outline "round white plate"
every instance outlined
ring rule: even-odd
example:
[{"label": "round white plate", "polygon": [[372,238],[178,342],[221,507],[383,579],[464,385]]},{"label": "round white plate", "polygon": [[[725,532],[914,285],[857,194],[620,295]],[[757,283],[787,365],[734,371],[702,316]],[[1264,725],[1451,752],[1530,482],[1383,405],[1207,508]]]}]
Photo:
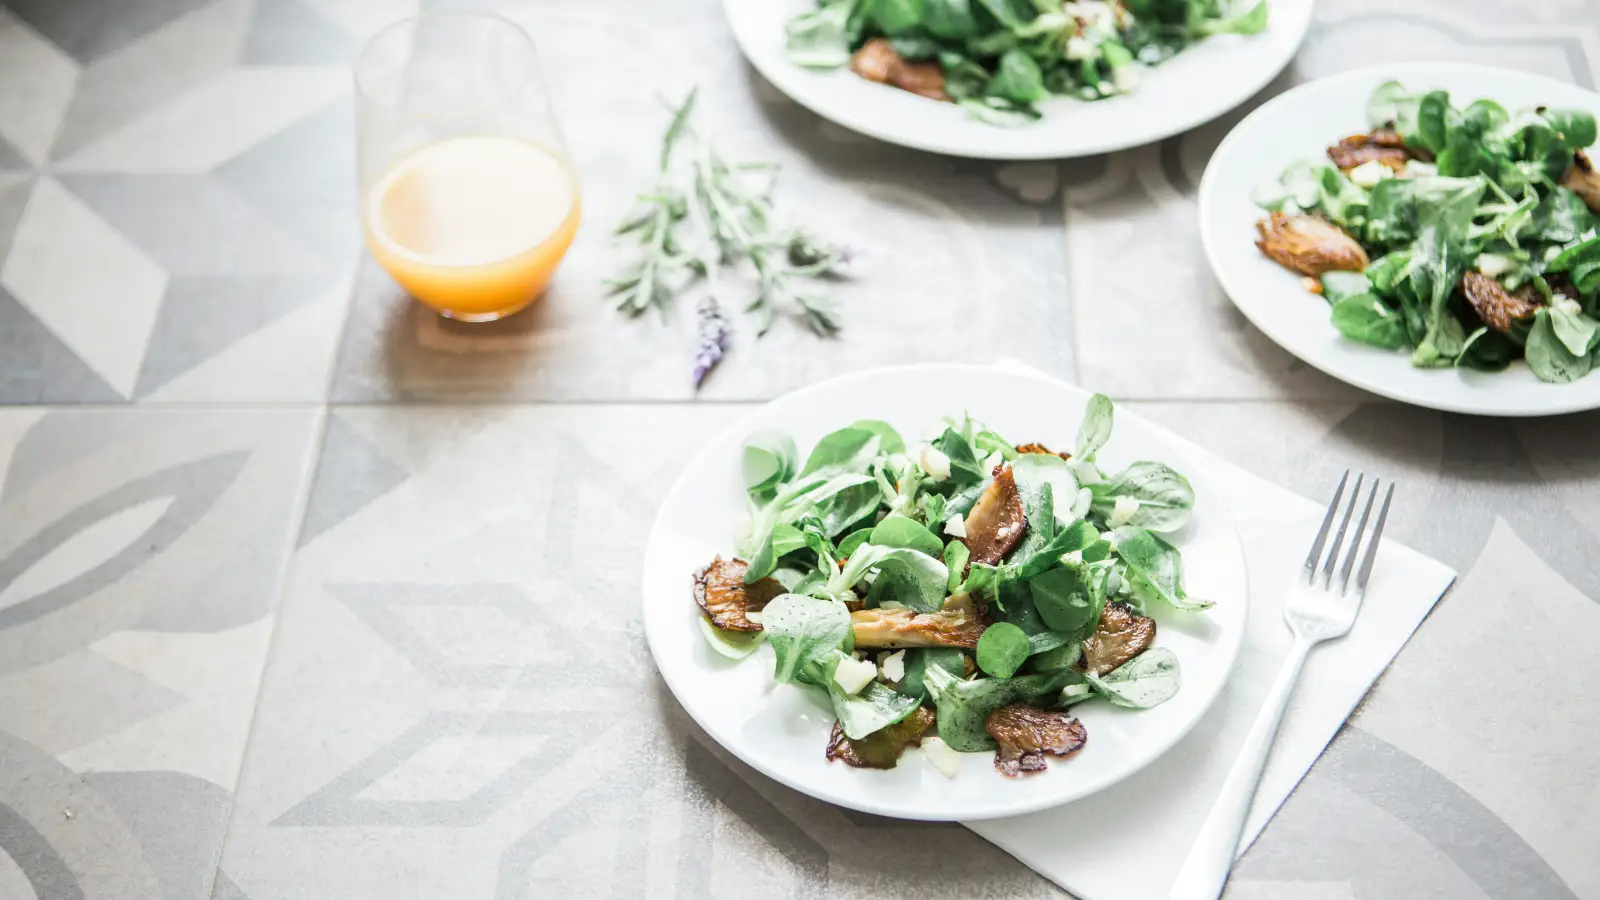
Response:
[{"label": "round white plate", "polygon": [[691,594],[692,574],[719,554],[731,555],[736,523],[747,509],[739,470],[742,439],[757,429],[780,429],[792,435],[804,454],[821,436],[859,418],[883,418],[913,441],[943,416],[966,410],[1010,439],[1066,447],[1073,443],[1088,393],[1048,378],[975,366],[929,365],[875,370],[827,381],[776,400],[713,439],[680,477],[658,512],[646,551],[643,580],[644,630],[657,666],[679,702],[714,739],[750,766],[795,789],[835,804],[881,815],[923,820],[971,820],[1027,813],[1084,797],[1128,777],[1167,750],[1195,725],[1222,689],[1238,654],[1247,612],[1247,578],[1242,549],[1223,498],[1201,476],[1195,450],[1170,443],[1149,425],[1119,410],[1111,441],[1098,455],[1103,466],[1114,471],[1137,459],[1161,460],[1190,476],[1198,496],[1193,522],[1171,539],[1183,550],[1186,586],[1192,595],[1216,601],[1208,614],[1158,614],[1157,645],[1171,648],[1180,660],[1183,687],[1171,701],[1149,711],[1129,711],[1095,700],[1073,708],[1088,730],[1087,746],[1068,760],[1053,760],[1045,773],[1008,780],[993,769],[993,753],[968,754],[957,777],[947,780],[912,748],[892,771],[864,770],[826,761],[823,753],[834,718],[824,701],[811,699],[810,692],[771,681],[772,653],[767,645],[743,661],[728,661],[706,646],[694,620],[699,614]]},{"label": "round white plate", "polygon": [[868,82],[846,69],[819,72],[794,65],[785,51],[785,24],[796,15],[816,8],[815,0],[723,0],[723,8],[742,51],[762,76],[795,101],[839,125],[891,143],[954,156],[1012,160],[1051,159],[1093,155],[1151,143],[1205,123],[1242,103],[1270,82],[1291,61],[1310,23],[1313,0],[1270,0],[1268,29],[1255,36],[1223,35],[1201,41],[1165,63],[1145,71],[1142,85],[1134,93],[1094,102],[1056,97],[1039,105],[1044,119],[1027,126],[1012,128],[983,124],[954,104],[931,101],[892,87]]},{"label": "round white plate", "polygon": [[1466,64],[1427,63],[1384,66],[1353,71],[1299,86],[1264,104],[1236,126],[1217,149],[1204,173],[1199,192],[1200,231],[1205,252],[1225,292],[1252,323],[1283,348],[1331,376],[1386,397],[1444,411],[1503,416],[1540,416],[1600,408],[1600,376],[1560,385],[1540,382],[1520,360],[1505,372],[1414,368],[1406,351],[1385,351],[1343,338],[1330,323],[1328,303],[1303,289],[1299,276],[1266,259],[1255,246],[1254,222],[1266,214],[1249,200],[1252,190],[1297,159],[1326,160],[1325,148],[1345,136],[1367,130],[1365,106],[1373,87],[1394,78],[1415,90],[1446,89],[1458,107],[1487,96],[1511,110],[1541,105],[1583,109],[1600,116],[1600,96],[1570,84],[1517,71]]}]

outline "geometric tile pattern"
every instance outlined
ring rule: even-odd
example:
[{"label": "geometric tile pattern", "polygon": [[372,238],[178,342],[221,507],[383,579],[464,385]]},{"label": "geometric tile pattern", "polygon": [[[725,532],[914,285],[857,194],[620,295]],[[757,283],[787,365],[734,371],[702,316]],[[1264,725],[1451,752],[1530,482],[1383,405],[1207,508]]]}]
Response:
[{"label": "geometric tile pattern", "polygon": [[[1059,897],[1059,890],[966,829],[850,814],[787,790],[725,755],[677,706],[649,663],[635,602],[641,552],[656,505],[704,435],[781,392],[871,364],[1011,357],[1104,391],[1247,470],[1311,496],[1349,466],[1397,478],[1405,494],[1388,527],[1395,537],[1464,573],[1236,869],[1228,900],[1600,898],[1595,698],[1600,686],[1600,416],[1497,422],[1380,402],[1299,364],[1240,319],[1206,269],[1195,234],[1195,184],[1222,135],[1253,106],[1292,85],[1358,65],[1426,58],[1490,62],[1594,86],[1600,66],[1600,3],[1323,0],[1295,65],[1243,109],[1158,145],[1067,163],[1000,164],[949,159],[880,145],[821,122],[764,84],[733,47],[717,4],[684,0],[128,0],[116,3],[0,0],[0,897],[387,900],[405,897]],[[547,298],[526,313],[485,327],[440,320],[409,302],[359,248],[349,61],[367,35],[416,9],[469,5],[499,10],[533,31],[582,180],[587,221]],[[822,343],[785,320],[760,341],[742,330],[727,361],[689,404],[690,309],[658,320],[622,321],[599,294],[630,253],[606,234],[650,175],[662,115],[655,96],[692,87],[730,156],[780,162],[782,209],[859,250],[857,277],[835,286],[846,331]]]}]

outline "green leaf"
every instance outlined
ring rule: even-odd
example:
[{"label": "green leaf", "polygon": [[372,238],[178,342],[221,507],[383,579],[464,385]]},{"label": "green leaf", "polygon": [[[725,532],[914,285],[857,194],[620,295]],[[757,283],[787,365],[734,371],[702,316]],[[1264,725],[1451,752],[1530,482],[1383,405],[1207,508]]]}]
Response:
[{"label": "green leaf", "polygon": [[886,35],[895,36],[910,32],[916,28],[922,19],[923,11],[923,0],[868,0],[871,18]]},{"label": "green leaf", "polygon": [[1060,672],[1076,665],[1082,657],[1082,646],[1080,642],[1074,641],[1064,643],[1054,648],[1038,652],[1029,659],[1028,667],[1033,673],[1051,673]]},{"label": "green leaf", "polygon": [[958,679],[962,678],[965,670],[964,653],[959,648],[935,647],[931,648],[911,648],[906,650],[905,663],[905,676],[901,683],[902,691],[911,696],[925,696],[929,693],[926,684],[926,672],[931,668],[938,668]]},{"label": "green leaf", "polygon": [[1356,185],[1337,168],[1325,165],[1319,169],[1318,199],[1320,207],[1334,223],[1355,229],[1364,223],[1369,200],[1368,192]]},{"label": "green leaf", "polygon": [[1028,583],[1035,606],[1045,624],[1052,630],[1080,637],[1092,632],[1105,599],[1104,578],[1087,564],[1067,563],[1043,573]]},{"label": "green leaf", "polygon": [[909,548],[936,558],[941,557],[944,549],[943,542],[921,523],[901,515],[890,515],[881,520],[872,530],[869,543],[880,546]]},{"label": "green leaf", "polygon": [[691,89],[673,113],[672,119],[663,139],[658,162],[660,171],[666,172],[669,166],[672,152],[688,129],[688,122],[694,107],[698,89]]},{"label": "green leaf", "polygon": [[1509,337],[1482,325],[1468,337],[1461,354],[1456,361],[1456,366],[1490,372],[1501,371],[1508,367],[1519,348]]},{"label": "green leaf", "polygon": [[1135,709],[1149,709],[1174,697],[1180,688],[1180,671],[1177,657],[1167,648],[1155,646],[1101,677],[1087,672],[1085,676],[1096,692],[1118,706]]},{"label": "green leaf", "polygon": [[1199,601],[1189,598],[1182,585],[1181,555],[1177,549],[1158,536],[1144,529],[1133,526],[1125,526],[1114,531],[1116,555],[1124,562],[1130,572],[1159,597],[1176,609],[1190,611],[1204,610],[1215,604],[1209,601]]},{"label": "green leaf", "polygon": [[1073,457],[1085,460],[1092,460],[1096,451],[1106,443],[1112,431],[1114,403],[1104,394],[1095,394],[1088,400],[1075,444]]},{"label": "green leaf", "polygon": [[793,439],[785,433],[770,430],[754,433],[745,439],[742,450],[741,468],[747,491],[752,498],[760,502],[774,494],[779,487],[794,477],[797,463],[797,452]]},{"label": "green leaf", "polygon": [[979,32],[979,27],[969,4],[969,0],[924,0],[924,11],[923,26],[931,34],[939,38],[955,41],[963,40],[977,36]]},{"label": "green leaf", "polygon": [[1101,537],[1098,530],[1085,520],[1079,520],[1070,526],[1060,529],[1044,547],[1020,563],[1009,565],[1003,570],[1006,577],[1019,581],[1029,581],[1057,565],[1064,554],[1083,549]]},{"label": "green leaf", "polygon": [[1025,52],[1019,49],[1005,51],[1000,58],[995,75],[988,85],[988,94],[1023,105],[1029,105],[1047,98],[1050,94],[1044,87],[1042,73],[1037,62]]},{"label": "green leaf", "polygon": [[1600,324],[1575,308],[1569,308],[1568,304],[1558,302],[1549,308],[1549,316],[1555,334],[1562,344],[1574,356],[1587,355],[1594,349],[1597,334]]},{"label": "green leaf", "polygon": [[[1448,132],[1453,124],[1452,116],[1455,112],[1450,105],[1448,91],[1436,90],[1423,95],[1419,103],[1417,118],[1417,139],[1421,146],[1437,153],[1445,149]],[[1455,114],[1455,118],[1459,119],[1459,114]]]},{"label": "green leaf", "polygon": [[863,527],[852,532],[839,542],[837,546],[840,558],[847,558],[854,554],[861,545],[867,542],[873,529],[869,527]]},{"label": "green leaf", "polygon": [[976,646],[976,659],[980,668],[990,675],[1002,678],[1010,678],[1030,654],[1029,638],[1019,626],[1005,622],[997,622],[983,631]]},{"label": "green leaf", "polygon": [[1531,216],[1530,231],[1534,238],[1554,244],[1564,244],[1576,240],[1580,234],[1592,227],[1592,216],[1587,206],[1579,196],[1567,188],[1558,185],[1541,199]]},{"label": "green leaf", "polygon": [[925,673],[925,682],[935,702],[938,734],[952,748],[962,752],[974,752],[994,749],[996,744],[985,728],[987,716],[1001,707],[1018,702],[1033,702],[1059,692],[1062,686],[1078,679],[1070,670],[1056,673],[1008,678],[983,678],[966,682],[941,668],[929,667]]},{"label": "green leaf", "polygon": [[876,483],[869,480],[843,489],[822,506],[820,517],[824,529],[830,537],[843,533],[875,513],[881,504],[881,495]]},{"label": "green leaf", "polygon": [[1368,293],[1347,297],[1335,304],[1331,312],[1332,323],[1344,336],[1361,343],[1380,348],[1391,350],[1406,346],[1407,342],[1403,324],[1399,316],[1387,308],[1376,295]]},{"label": "green leaf", "polygon": [[947,590],[953,594],[958,590],[970,557],[969,548],[963,543],[959,541],[952,541],[944,547],[943,556],[943,561],[948,571]]},{"label": "green leaf", "polygon": [[[806,68],[832,69],[847,65],[851,57],[849,23],[855,2],[832,2],[815,11],[804,13],[789,20],[786,26],[786,51],[791,62]],[[667,155],[664,151],[661,167],[664,172],[667,167]]]},{"label": "green leaf", "polygon": [[1139,505],[1126,523],[1155,531],[1176,531],[1189,521],[1195,501],[1193,488],[1184,476],[1162,463],[1139,460],[1105,484],[1092,486],[1095,496],[1093,510],[1103,516],[1111,516],[1118,497],[1133,498]]},{"label": "green leaf", "polygon": [[[1269,14],[1267,0],[1258,0],[1255,4],[1242,11],[1231,9],[1219,16],[1213,17],[1197,16],[1191,15],[1189,27],[1196,37],[1202,37],[1221,34],[1255,35],[1267,28]],[[1190,9],[1195,10],[1198,6],[1191,4]]]},{"label": "green leaf", "polygon": [[802,477],[821,472],[831,473],[843,471],[854,472],[864,471],[869,463],[878,455],[881,441],[879,436],[873,429],[850,426],[824,436],[811,451],[800,473]]},{"label": "green leaf", "polygon": [[877,546],[869,541],[856,549],[841,572],[830,580],[825,589],[830,596],[838,597],[861,581],[870,570],[879,572],[871,595],[879,601],[892,599],[920,612],[936,611],[947,597],[948,571],[940,560],[912,549]]},{"label": "green leaf", "polygon": [[1415,104],[1415,99],[1399,81],[1391,80],[1378,85],[1370,96],[1366,108],[1369,127],[1377,128],[1396,121],[1400,114],[1401,105]]},{"label": "green leaf", "polygon": [[803,548],[807,545],[805,536],[800,530],[789,524],[779,524],[774,527],[747,568],[744,577],[744,583],[752,584],[768,576],[776,569],[779,559],[787,554]]},{"label": "green leaf", "polygon": [[1453,236],[1438,224],[1431,223],[1424,226],[1417,241],[1412,262],[1410,278],[1416,287],[1418,296],[1427,300],[1426,331],[1423,339],[1412,353],[1412,364],[1422,367],[1451,364],[1464,348],[1465,333],[1449,309],[1449,300],[1457,285],[1466,266],[1463,249],[1457,237]]},{"label": "green leaf", "polygon": [[1335,304],[1344,298],[1368,293],[1373,286],[1364,272],[1329,271],[1321,277],[1324,298],[1331,304]]},{"label": "green leaf", "polygon": [[947,428],[932,445],[950,460],[950,471],[949,482],[959,487],[976,483],[985,479],[985,472],[970,443],[960,434],[953,429]]},{"label": "green leaf", "polygon": [[851,424],[851,428],[869,431],[879,436],[878,453],[885,454],[905,453],[906,445],[900,434],[888,423],[878,420],[863,419]]},{"label": "green leaf", "polygon": [[834,714],[845,736],[853,740],[860,740],[883,728],[901,721],[921,704],[920,698],[899,693],[877,681],[869,682],[857,695],[846,694],[833,677],[838,665],[846,656],[837,650],[828,661],[823,671],[824,684],[828,692]]},{"label": "green leaf", "polygon": [[1535,315],[1535,320],[1525,344],[1525,357],[1530,368],[1540,380],[1552,383],[1566,383],[1575,381],[1589,374],[1592,367],[1592,356],[1572,354],[1557,335],[1548,308],[1540,308]]},{"label": "green leaf", "polygon": [[1565,144],[1572,149],[1586,148],[1595,143],[1597,135],[1596,117],[1590,113],[1578,110],[1556,109],[1544,109],[1542,115],[1561,137]]},{"label": "green leaf", "polygon": [[1548,263],[1546,270],[1550,272],[1565,272],[1573,270],[1580,265],[1600,261],[1600,235],[1586,239],[1564,249]]},{"label": "green leaf", "polygon": [[714,626],[702,616],[695,616],[703,638],[714,651],[724,657],[736,660],[744,659],[756,651],[762,643],[765,636],[765,631],[749,632],[725,631]]},{"label": "green leaf", "polygon": [[825,661],[831,653],[842,650],[851,635],[850,613],[841,603],[793,594],[783,594],[773,600],[762,611],[763,630],[775,653],[774,679],[781,683],[793,683],[807,665]]}]

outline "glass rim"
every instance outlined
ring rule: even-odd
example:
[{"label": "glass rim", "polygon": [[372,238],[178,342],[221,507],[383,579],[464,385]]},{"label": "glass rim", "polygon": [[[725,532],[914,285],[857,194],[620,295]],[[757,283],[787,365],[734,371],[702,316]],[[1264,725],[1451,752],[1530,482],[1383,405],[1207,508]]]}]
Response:
[{"label": "glass rim", "polygon": [[[362,100],[379,106],[398,117],[413,119],[447,120],[477,115],[499,103],[522,94],[537,81],[539,64],[537,46],[529,32],[507,16],[494,11],[466,9],[444,9],[422,11],[397,20],[383,27],[364,43],[352,66],[352,75],[356,92]],[[363,81],[363,72],[367,58],[378,44],[403,28],[414,28],[425,21],[441,19],[474,20],[508,28],[525,45],[533,63],[520,83],[510,86],[482,104],[465,110],[445,112],[406,112],[396,104],[379,99]]]}]

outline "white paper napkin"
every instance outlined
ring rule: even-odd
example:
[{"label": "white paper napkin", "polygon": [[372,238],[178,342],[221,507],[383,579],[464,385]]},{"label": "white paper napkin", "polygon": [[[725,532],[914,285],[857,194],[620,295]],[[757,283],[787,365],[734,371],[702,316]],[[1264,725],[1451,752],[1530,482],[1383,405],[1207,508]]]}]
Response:
[{"label": "white paper napkin", "polygon": [[[1226,492],[1246,549],[1251,595],[1247,632],[1233,677],[1201,724],[1167,754],[1125,782],[1083,800],[1023,817],[967,823],[969,827],[1082,900],[1164,900],[1292,642],[1280,612],[1287,592],[1326,508],[1197,449],[1209,485]],[[1455,578],[1451,568],[1387,539],[1380,548],[1362,611],[1350,636],[1315,648],[1292,699],[1246,827],[1240,854],[1258,835]],[[1398,485],[1395,504],[1408,502],[1405,484]]]}]

